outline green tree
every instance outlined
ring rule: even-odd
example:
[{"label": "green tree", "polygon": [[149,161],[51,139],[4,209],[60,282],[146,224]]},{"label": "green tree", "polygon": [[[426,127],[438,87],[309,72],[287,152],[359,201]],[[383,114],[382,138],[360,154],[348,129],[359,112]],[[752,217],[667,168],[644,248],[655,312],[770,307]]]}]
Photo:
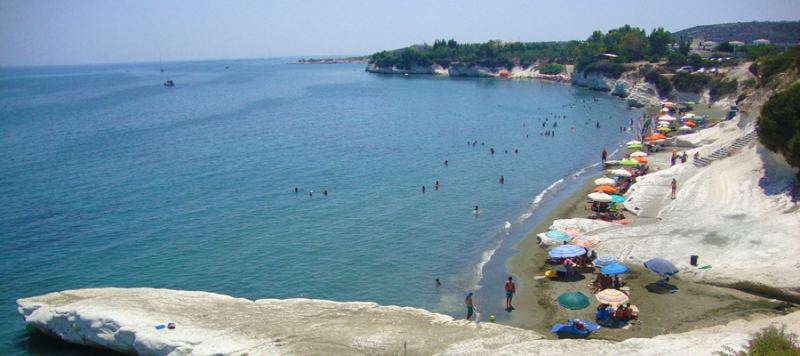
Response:
[{"label": "green tree", "polygon": [[722,52],[729,52],[729,53],[734,51],[734,47],[730,43],[726,41],[721,43],[717,46],[716,50]]},{"label": "green tree", "polygon": [[648,39],[650,47],[651,53],[660,55],[661,56],[666,56],[669,51],[669,45],[672,41],[671,33],[662,27],[657,28],[659,29],[654,29],[651,33]]},{"label": "green tree", "polygon": [[[777,94],[772,95],[762,108],[758,122],[757,130],[761,143],[771,151],[781,153],[789,164],[793,167],[800,167],[800,83],[796,83],[789,88]],[[800,171],[796,175],[800,180]]]},{"label": "green tree", "polygon": [[679,52],[684,56],[688,56],[688,55],[690,51],[690,47],[691,43],[686,39],[682,36],[681,35],[679,42]]}]

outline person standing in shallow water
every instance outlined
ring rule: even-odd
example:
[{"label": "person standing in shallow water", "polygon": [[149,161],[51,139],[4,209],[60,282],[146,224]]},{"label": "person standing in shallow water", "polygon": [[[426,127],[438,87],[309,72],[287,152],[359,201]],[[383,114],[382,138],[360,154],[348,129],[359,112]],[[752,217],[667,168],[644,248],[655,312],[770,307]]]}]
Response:
[{"label": "person standing in shallow water", "polygon": [[513,295],[516,291],[516,287],[514,282],[513,281],[512,277],[508,277],[508,281],[505,283],[506,299],[506,310],[510,310],[514,309],[511,303],[513,296]]},{"label": "person standing in shallow water", "polygon": [[603,148],[602,155],[602,162],[605,163],[607,159],[607,151],[604,149]]},{"label": "person standing in shallow water", "polygon": [[469,292],[465,300],[465,301],[467,308],[467,315],[466,319],[470,321],[474,311],[473,298],[472,300],[473,294],[473,292]]}]

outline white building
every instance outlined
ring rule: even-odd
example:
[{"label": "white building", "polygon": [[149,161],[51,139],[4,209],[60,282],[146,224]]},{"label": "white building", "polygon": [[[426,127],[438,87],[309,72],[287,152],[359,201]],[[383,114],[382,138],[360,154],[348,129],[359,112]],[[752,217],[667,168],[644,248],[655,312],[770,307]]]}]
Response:
[{"label": "white building", "polygon": [[766,39],[756,39],[758,40],[754,40],[753,43],[755,45],[767,45],[771,44],[771,41]]}]

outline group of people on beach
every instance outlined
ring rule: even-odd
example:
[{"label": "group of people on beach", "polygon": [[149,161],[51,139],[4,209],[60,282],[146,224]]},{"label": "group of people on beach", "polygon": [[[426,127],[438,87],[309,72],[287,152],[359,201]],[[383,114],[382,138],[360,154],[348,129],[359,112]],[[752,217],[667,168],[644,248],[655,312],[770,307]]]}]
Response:
[{"label": "group of people on beach", "polygon": [[[513,296],[516,292],[516,285],[512,277],[508,277],[508,279],[505,283],[504,287],[506,294],[506,311],[511,312],[514,308],[511,303],[513,298]],[[474,294],[473,292],[469,292],[465,298],[465,302],[467,309],[467,314],[466,319],[470,321],[472,317],[476,310],[474,306],[473,298]],[[437,287],[441,285],[438,279],[436,279]],[[492,319],[493,322],[493,316]]]}]

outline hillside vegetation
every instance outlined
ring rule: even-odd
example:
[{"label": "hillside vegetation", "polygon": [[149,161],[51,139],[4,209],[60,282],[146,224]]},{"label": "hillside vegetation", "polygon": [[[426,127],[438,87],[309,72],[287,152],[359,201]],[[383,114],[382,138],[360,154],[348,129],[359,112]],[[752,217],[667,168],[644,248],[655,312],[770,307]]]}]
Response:
[{"label": "hillside vegetation", "polygon": [[800,21],[787,21],[783,22],[748,22],[732,23],[698,26],[676,32],[672,34],[678,38],[682,36],[689,39],[702,39],[708,41],[722,42],[736,40],[749,43],[757,39],[768,39],[775,43],[779,43],[800,44]]}]

